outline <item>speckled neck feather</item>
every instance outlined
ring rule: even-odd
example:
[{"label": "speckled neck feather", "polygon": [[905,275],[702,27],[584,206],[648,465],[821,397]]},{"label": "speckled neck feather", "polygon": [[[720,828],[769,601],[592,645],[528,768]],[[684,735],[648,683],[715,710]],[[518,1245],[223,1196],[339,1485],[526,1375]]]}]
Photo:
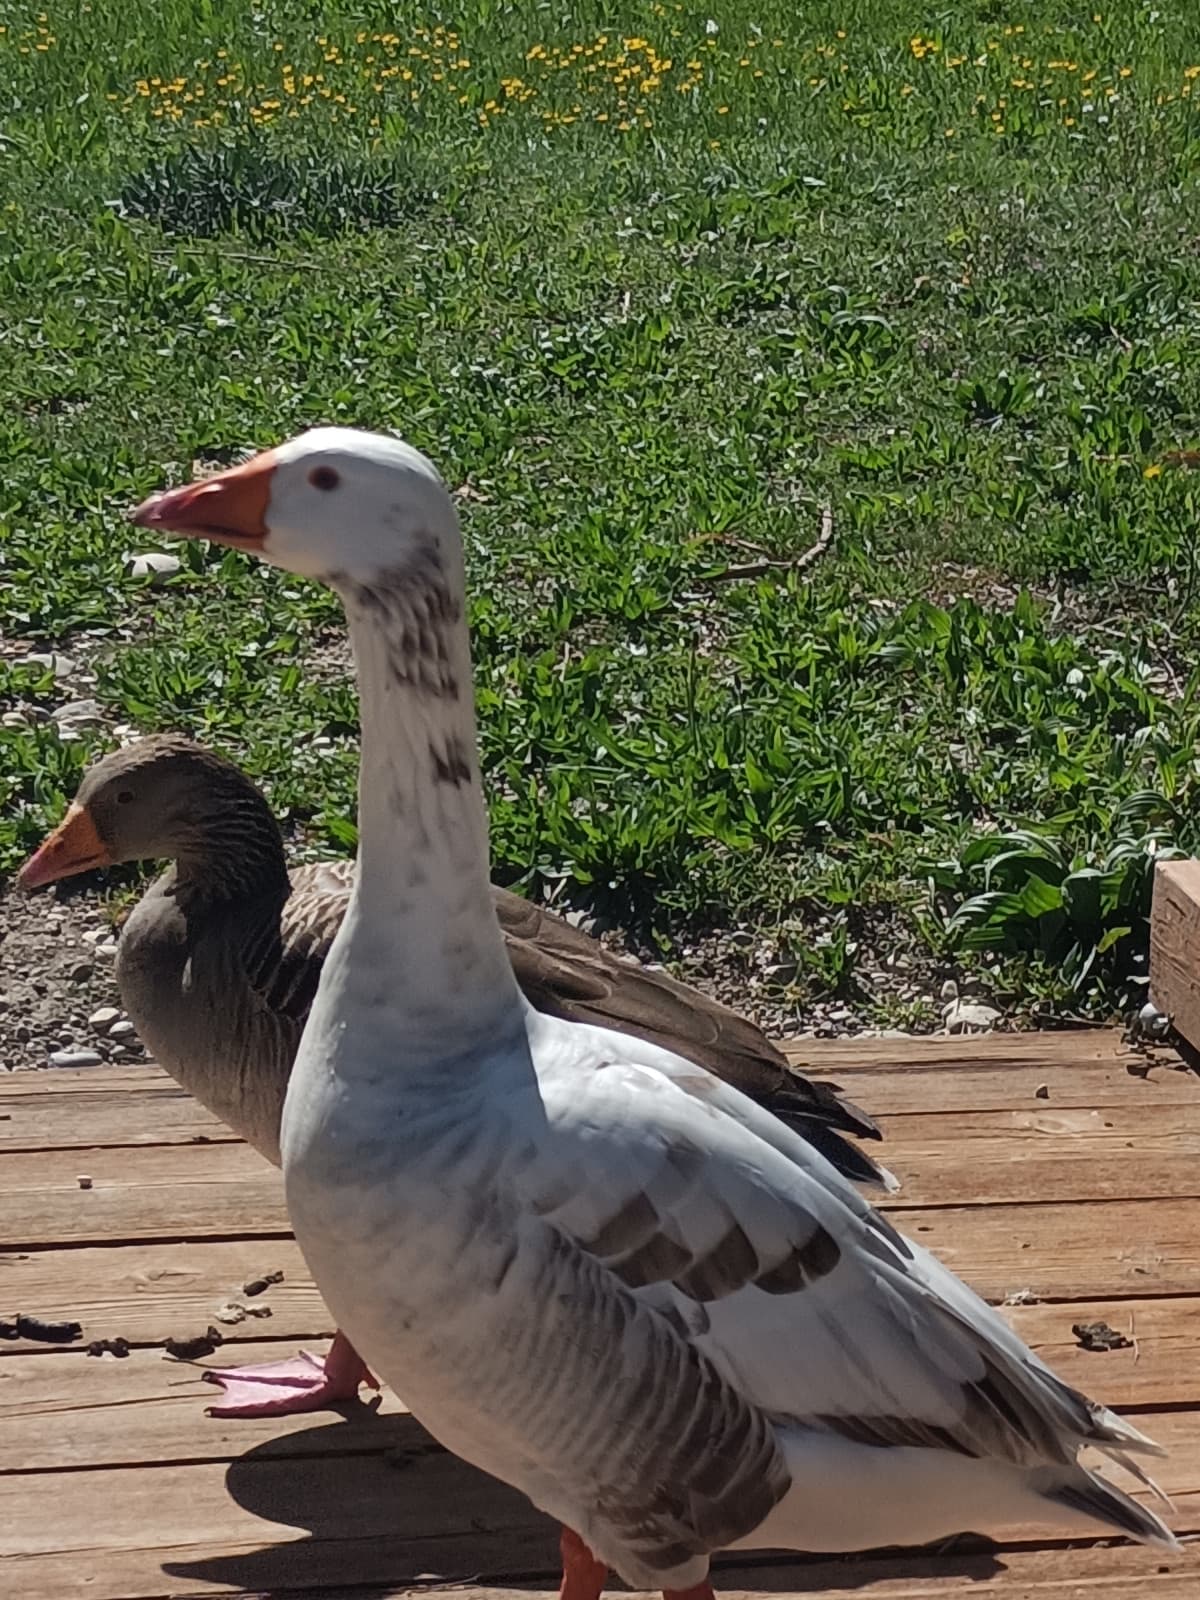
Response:
[{"label": "speckled neck feather", "polygon": [[461,587],[435,557],[428,557],[416,571],[382,575],[369,585],[340,579],[360,684],[362,736],[359,800],[359,877],[344,934],[356,1004],[386,1006],[393,1018],[402,1016],[409,1053],[418,1060],[442,1056],[491,1037],[502,1019],[520,1016],[519,994],[499,931],[490,887],[486,813],[479,779],[470,661]]}]

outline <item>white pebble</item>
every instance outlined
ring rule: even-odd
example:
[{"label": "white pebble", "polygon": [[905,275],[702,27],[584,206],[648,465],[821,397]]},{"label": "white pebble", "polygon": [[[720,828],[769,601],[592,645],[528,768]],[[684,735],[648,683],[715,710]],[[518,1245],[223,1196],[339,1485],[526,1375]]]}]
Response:
[{"label": "white pebble", "polygon": [[955,1000],[943,1009],[944,1031],[949,1034],[991,1031],[1003,1015],[998,1009],[984,1003]]},{"label": "white pebble", "polygon": [[103,1006],[91,1014],[88,1019],[89,1026],[103,1032],[120,1019],[121,1014],[118,1008],[111,1006]]},{"label": "white pebble", "polygon": [[70,657],[57,652],[37,652],[14,660],[12,666],[23,667],[35,666],[52,670],[56,678],[65,678],[75,671],[76,664]]},{"label": "white pebble", "polygon": [[100,723],[102,719],[101,708],[95,699],[79,699],[64,703],[51,712],[51,719],[61,726],[67,724],[73,727],[84,726],[94,726]]},{"label": "white pebble", "polygon": [[161,582],[181,570],[182,562],[178,557],[167,553],[156,552],[136,553],[126,557],[130,576],[139,579],[149,577],[153,583]]},{"label": "white pebble", "polygon": [[126,1039],[135,1033],[135,1025],[127,1019],[122,1019],[113,1023],[108,1029],[108,1037],[116,1039]]}]

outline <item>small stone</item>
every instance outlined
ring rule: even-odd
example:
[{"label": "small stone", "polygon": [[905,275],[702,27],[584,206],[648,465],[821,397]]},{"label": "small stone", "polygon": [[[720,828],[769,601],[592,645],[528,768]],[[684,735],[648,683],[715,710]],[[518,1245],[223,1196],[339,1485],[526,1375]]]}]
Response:
[{"label": "small stone", "polygon": [[135,1032],[135,1025],[125,1017],[110,1026],[107,1031],[109,1039],[128,1040]]},{"label": "small stone", "polygon": [[1050,1096],[1049,1088],[1047,1084],[1039,1084],[1035,1090],[1035,1097],[1044,1100],[1049,1100]]},{"label": "small stone", "polygon": [[17,1041],[22,1043],[29,1042],[32,1036],[30,1028],[24,1024],[19,1024],[14,1031],[14,1035]]},{"label": "small stone", "polygon": [[981,1002],[970,1002],[956,999],[945,1007],[943,1013],[946,1033],[950,1034],[992,1031],[1003,1014],[996,1008]]},{"label": "small stone", "polygon": [[102,1064],[104,1059],[96,1050],[84,1049],[82,1050],[56,1050],[49,1055],[50,1065],[57,1067],[88,1067]]},{"label": "small stone", "polygon": [[81,1190],[90,1190],[93,1186],[93,1179],[91,1175],[85,1174],[78,1174],[77,1180],[78,1185]]},{"label": "small stone", "polygon": [[131,1058],[134,1053],[124,1046],[119,1045],[112,1047],[110,1053],[110,1060],[113,1062],[119,1062]]},{"label": "small stone", "polygon": [[10,1003],[6,998],[0,996],[0,1014],[8,1011]]},{"label": "small stone", "polygon": [[955,1001],[958,997],[958,986],[955,980],[949,979],[942,984],[940,992],[940,996],[943,1001]]},{"label": "small stone", "polygon": [[1138,1012],[1137,1019],[1140,1032],[1151,1037],[1160,1037],[1166,1034],[1171,1026],[1171,1016],[1161,1011],[1153,1001],[1148,1000]]},{"label": "small stone", "polygon": [[13,729],[20,729],[28,726],[28,721],[23,713],[16,711],[8,711],[0,715],[0,725]]},{"label": "small stone", "polygon": [[80,699],[67,702],[51,711],[51,720],[62,726],[69,725],[74,728],[96,726],[102,722],[101,708],[95,699]]},{"label": "small stone", "polygon": [[116,956],[117,950],[117,942],[110,938],[96,944],[95,949],[97,954],[108,957]]},{"label": "small stone", "polygon": [[182,562],[177,556],[156,551],[126,556],[130,576],[140,579],[149,578],[152,584],[161,583],[182,569]]},{"label": "small stone", "polygon": [[103,1032],[120,1019],[121,1014],[118,1008],[111,1006],[102,1006],[92,1013],[88,1019],[89,1026],[98,1031]]},{"label": "small stone", "polygon": [[38,667],[52,671],[57,679],[65,678],[75,671],[76,667],[74,660],[58,652],[37,652],[17,659],[11,664],[15,667]]},{"label": "small stone", "polygon": [[90,962],[80,962],[72,967],[69,975],[72,982],[83,983],[90,981],[94,974],[94,965]]}]

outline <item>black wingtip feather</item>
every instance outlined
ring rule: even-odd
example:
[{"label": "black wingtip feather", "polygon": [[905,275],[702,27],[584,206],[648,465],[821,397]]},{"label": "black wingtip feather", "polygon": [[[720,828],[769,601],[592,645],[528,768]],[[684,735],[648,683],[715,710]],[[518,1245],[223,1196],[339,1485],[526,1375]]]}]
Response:
[{"label": "black wingtip feather", "polygon": [[885,1190],[892,1187],[878,1165],[863,1151],[836,1132],[823,1120],[798,1110],[783,1110],[773,1101],[768,1108],[831,1163],[841,1175],[854,1182]]}]

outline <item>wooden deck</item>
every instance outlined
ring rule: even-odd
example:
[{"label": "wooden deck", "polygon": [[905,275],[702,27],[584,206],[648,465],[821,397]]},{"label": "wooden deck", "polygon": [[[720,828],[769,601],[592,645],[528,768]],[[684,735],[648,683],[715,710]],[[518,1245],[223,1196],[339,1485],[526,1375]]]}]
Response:
[{"label": "wooden deck", "polygon": [[[278,1175],[152,1068],[11,1073],[0,1079],[0,1319],[22,1313],[81,1322],[83,1339],[72,1347],[0,1342],[0,1592],[25,1600],[128,1600],[222,1594],[356,1598],[454,1584],[473,1597],[554,1589],[556,1535],[521,1499],[441,1451],[390,1395],[381,1406],[274,1421],[221,1422],[203,1414],[212,1392],[190,1365],[166,1357],[161,1344],[219,1328],[227,1342],[209,1364],[273,1358],[301,1342],[320,1349],[330,1322],[288,1233]],[[1161,1471],[1180,1534],[1200,1534],[1200,1088],[1162,1052],[1146,1077],[1112,1033],[806,1045],[795,1058],[835,1078],[884,1121],[889,1162],[903,1182],[895,1219],[994,1301],[1010,1301],[1013,1324],[1064,1376],[1128,1413],[1173,1452]],[[889,1552],[863,1559],[729,1561],[717,1580],[725,1594],[798,1592],[811,1600],[936,1600],[969,1595],[994,1600],[1192,1600],[1200,1593],[1200,1549],[1175,1562],[1127,1545],[1048,1540],[1030,1528],[1000,1547],[970,1540],[940,1554]],[[1104,1322],[1133,1342],[1109,1353],[1083,1350],[1071,1325]],[[85,1354],[87,1341],[123,1337],[132,1347],[127,1359]],[[280,1270],[282,1281],[252,1298],[241,1292],[247,1280]],[[231,1300],[271,1313],[224,1324]]]}]

